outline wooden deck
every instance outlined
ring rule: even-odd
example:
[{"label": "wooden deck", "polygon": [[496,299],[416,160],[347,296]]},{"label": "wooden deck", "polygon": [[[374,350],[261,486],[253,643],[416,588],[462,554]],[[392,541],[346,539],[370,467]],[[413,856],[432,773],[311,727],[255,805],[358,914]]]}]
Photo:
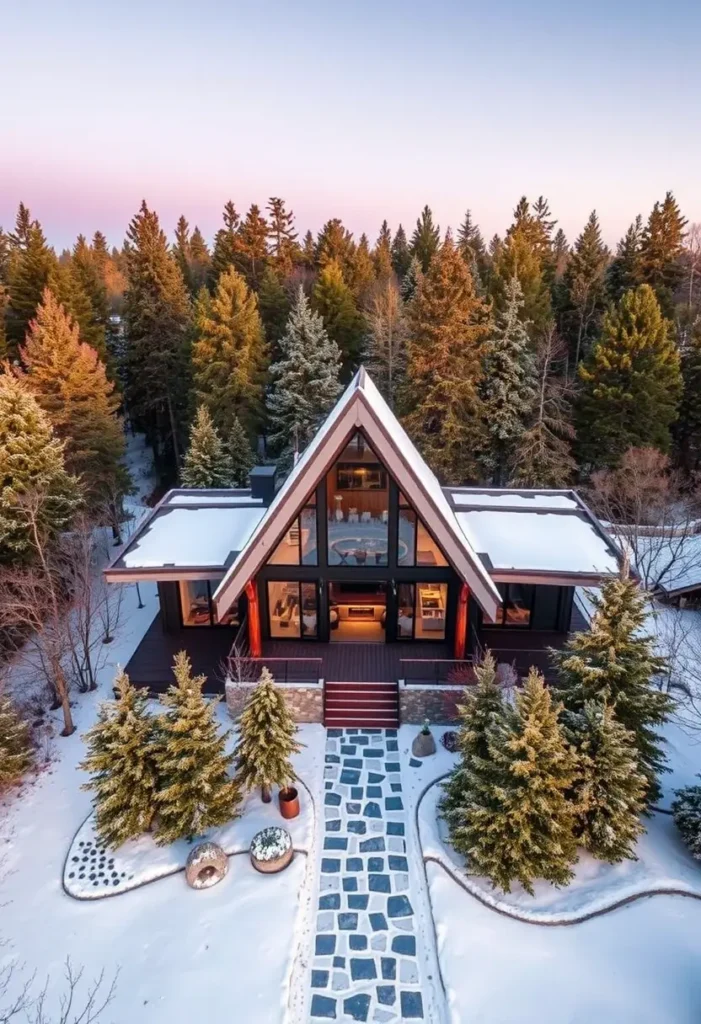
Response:
[{"label": "wooden deck", "polygon": [[453,657],[451,648],[448,644],[435,642],[415,643],[369,643],[335,642],[326,644],[302,641],[275,640],[263,642],[263,657],[273,659],[320,658],[322,665],[321,676],[326,680],[344,682],[395,682],[400,676],[400,660],[405,659],[449,659]]},{"label": "wooden deck", "polygon": [[168,634],[163,631],[160,614],[158,614],[126,666],[126,671],[131,681],[136,685],[147,688],[155,693],[164,692],[174,681],[172,670],[173,659],[178,651],[186,649],[190,657],[195,674],[204,674],[208,677],[204,689],[205,693],[222,693],[224,676],[222,666],[230,651],[237,630],[228,627],[183,629],[179,634]]}]

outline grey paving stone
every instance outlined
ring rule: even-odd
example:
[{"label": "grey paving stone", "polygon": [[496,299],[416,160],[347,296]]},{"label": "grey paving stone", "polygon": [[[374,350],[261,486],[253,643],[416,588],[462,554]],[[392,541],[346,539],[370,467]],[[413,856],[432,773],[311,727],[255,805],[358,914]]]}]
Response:
[{"label": "grey paving stone", "polygon": [[397,740],[389,739],[386,743],[386,749],[388,753],[393,752],[398,752],[398,744]]},{"label": "grey paving stone", "polygon": [[328,932],[333,930],[334,924],[334,916],[332,912],[322,912],[317,915],[317,932]]},{"label": "grey paving stone", "polygon": [[343,1006],[344,1013],[354,1021],[358,1021],[363,1022],[367,1021],[371,1000],[369,995],[365,994],[359,994],[354,996],[344,999]]},{"label": "grey paving stone", "polygon": [[393,887],[395,892],[403,892],[409,889],[409,877],[407,873],[398,872],[394,875],[393,882]]},{"label": "grey paving stone", "polygon": [[380,852],[385,852],[385,840],[381,837],[372,837],[360,842],[359,847],[359,853]]},{"label": "grey paving stone", "polygon": [[374,980],[377,976],[376,966],[374,959],[370,957],[360,958],[350,957],[350,965],[351,979],[355,981],[360,980]]},{"label": "grey paving stone", "polygon": [[341,898],[340,893],[332,893],[320,896],[318,906],[318,910],[335,910],[340,909]]},{"label": "grey paving stone", "polygon": [[379,784],[383,782],[385,778],[385,775],[381,773],[371,771],[368,774],[368,784]]},{"label": "grey paving stone", "polygon": [[325,805],[329,806],[338,807],[341,803],[341,798],[340,794],[334,792],[330,792],[325,795]]},{"label": "grey paving stone", "polygon": [[369,831],[375,833],[384,833],[385,822],[381,819],[373,819],[369,821]]},{"label": "grey paving stone", "polygon": [[348,908],[351,910],[366,910],[367,908],[369,897],[367,894],[351,894],[347,896]]},{"label": "grey paving stone", "polygon": [[335,891],[340,889],[340,885],[339,876],[332,875],[321,876],[320,883],[320,888],[323,892],[328,890]]},{"label": "grey paving stone", "polygon": [[380,873],[384,871],[384,858],[375,856],[368,859],[368,872]]},{"label": "grey paving stone", "polygon": [[331,836],[324,839],[324,850],[347,850],[348,840],[346,836]]},{"label": "grey paving stone", "polygon": [[381,957],[381,974],[383,980],[396,980],[396,957]]},{"label": "grey paving stone", "polygon": [[336,1019],[336,1000],[330,997],[314,994],[312,998],[311,1011],[312,1017],[328,1019]]},{"label": "grey paving stone", "polygon": [[403,803],[401,797],[396,796],[394,797],[385,797],[385,809],[389,811],[396,811],[403,810]]},{"label": "grey paving stone", "polygon": [[366,951],[368,944],[368,940],[366,935],[362,934],[350,934],[348,937],[350,951]]},{"label": "grey paving stone", "polygon": [[388,1024],[397,1020],[397,1014],[393,1011],[384,1009],[376,1006],[373,1017],[373,1021],[377,1024]]},{"label": "grey paving stone", "polygon": [[359,814],[361,810],[361,803],[349,802],[346,805],[346,812],[349,814]]},{"label": "grey paving stone", "polygon": [[340,912],[338,915],[338,929],[347,931],[356,930],[358,926],[358,917],[357,913]]},{"label": "grey paving stone", "polygon": [[371,758],[378,759],[382,758],[385,752],[382,748],[367,747],[362,753],[364,758]]},{"label": "grey paving stone", "polygon": [[405,853],[406,845],[404,839],[392,836],[388,838],[387,843],[388,850],[397,853]]},{"label": "grey paving stone", "polygon": [[325,764],[340,764],[341,759],[339,755],[335,754],[327,753],[325,756]]},{"label": "grey paving stone", "polygon": [[414,913],[410,902],[406,895],[396,895],[394,896],[389,896],[387,902],[387,913],[389,918],[400,918],[410,916]]},{"label": "grey paving stone", "polygon": [[385,1005],[393,1005],[396,1000],[396,990],[394,985],[378,985],[376,989],[378,1003]]},{"label": "grey paving stone", "polygon": [[363,813],[366,818],[380,818],[382,814],[379,804],[375,802],[368,802],[365,806]]},{"label": "grey paving stone", "polygon": [[329,874],[332,873],[336,873],[340,871],[341,861],[337,858],[322,858],[321,863],[321,872]]},{"label": "grey paving stone", "polygon": [[356,746],[353,744],[342,744],[340,748],[340,753],[343,755],[347,755],[351,756],[355,755],[356,751]]},{"label": "grey paving stone", "polygon": [[383,952],[386,950],[387,942],[387,935],[382,933],[377,933],[371,936],[371,947],[373,951]]},{"label": "grey paving stone", "polygon": [[341,956],[333,956],[333,967],[338,968],[345,968],[345,957]]},{"label": "grey paving stone", "polygon": [[326,821],[326,832],[339,832],[341,829],[342,822],[340,818],[336,819],[331,819]]},{"label": "grey paving stone", "polygon": [[313,988],[325,988],[328,986],[329,978],[329,970],[312,970],[311,975],[312,979],[311,984]]},{"label": "grey paving stone", "polygon": [[341,773],[340,780],[341,784],[352,786],[356,785],[358,783],[360,776],[360,771],[344,768]]},{"label": "grey paving stone", "polygon": [[397,836],[405,836],[405,826],[403,822],[387,822],[387,834]]},{"label": "grey paving stone", "polygon": [[383,794],[382,787],[378,785],[371,786],[366,786],[366,797],[375,799],[381,798]]},{"label": "grey paving stone", "polygon": [[343,880],[343,890],[346,892],[353,892],[357,891],[358,885],[358,879],[354,877],[344,877]]},{"label": "grey paving stone", "polygon": [[351,800],[358,801],[363,799],[363,789],[362,785],[357,787],[352,787],[350,795]]},{"label": "grey paving stone", "polygon": [[402,793],[402,786],[400,782],[392,782],[390,785],[391,791],[395,793]]},{"label": "grey paving stone", "polygon": [[413,921],[413,917],[406,917],[404,918],[397,918],[393,919],[393,924],[395,928],[400,929],[404,931],[411,932],[414,930]]},{"label": "grey paving stone", "polygon": [[319,956],[324,955],[331,955],[335,952],[336,942],[336,936],[324,934],[322,935],[317,935],[315,941],[315,955]]},{"label": "grey paving stone", "polygon": [[366,822],[361,820],[356,820],[347,822],[347,830],[352,833],[359,835],[365,834],[367,827]]},{"label": "grey paving stone", "polygon": [[390,855],[388,859],[389,867],[391,871],[401,871],[408,872],[408,865],[406,857],[400,856]]},{"label": "grey paving stone", "polygon": [[349,857],[346,861],[346,870],[350,872],[361,872],[364,868],[364,864],[362,858],[358,857]]},{"label": "grey paving stone", "polygon": [[361,733],[365,735],[380,735],[383,730],[376,728],[362,728]]},{"label": "grey paving stone", "polygon": [[343,736],[343,729],[339,728],[328,728],[327,731],[327,738],[335,738]]},{"label": "grey paving stone", "polygon": [[375,892],[387,893],[391,892],[391,886],[390,877],[385,874],[370,874],[368,881],[370,891]]},{"label": "grey paving stone", "polygon": [[370,913],[369,918],[370,924],[373,931],[386,931],[388,927],[386,917],[381,913]]},{"label": "grey paving stone", "polygon": [[400,991],[400,1002],[402,1019],[423,1019],[424,1015],[421,993],[412,991]]},{"label": "grey paving stone", "polygon": [[423,762],[419,759],[411,757],[409,761],[409,764],[411,767],[418,768],[423,766]]},{"label": "grey paving stone", "polygon": [[343,758],[343,767],[349,769],[362,769],[364,764],[361,758]]},{"label": "grey paving stone", "polygon": [[400,962],[400,982],[407,984],[417,984],[419,979],[417,963],[413,960],[402,959]]},{"label": "grey paving stone", "polygon": [[400,772],[400,762],[385,762],[385,771],[390,774],[395,773],[395,774]]},{"label": "grey paving stone", "polygon": [[342,972],[334,971],[332,978],[332,989],[335,991],[345,991],[349,988],[350,980],[348,974]]}]

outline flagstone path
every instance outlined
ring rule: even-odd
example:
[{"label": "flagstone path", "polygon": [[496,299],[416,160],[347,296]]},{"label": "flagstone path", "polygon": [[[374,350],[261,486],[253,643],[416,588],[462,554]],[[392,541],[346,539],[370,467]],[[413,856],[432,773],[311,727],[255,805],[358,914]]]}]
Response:
[{"label": "flagstone path", "polygon": [[418,949],[421,939],[416,930],[406,846],[407,817],[403,803],[397,731],[373,729],[328,729],[326,742],[322,845],[318,902],[312,952],[310,1021],[357,1021],[387,1024],[397,1021],[423,1021],[425,1012]]}]

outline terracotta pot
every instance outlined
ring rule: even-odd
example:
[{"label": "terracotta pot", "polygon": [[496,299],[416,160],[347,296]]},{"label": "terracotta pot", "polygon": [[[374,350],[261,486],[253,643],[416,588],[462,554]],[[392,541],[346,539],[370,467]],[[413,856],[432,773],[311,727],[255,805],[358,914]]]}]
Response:
[{"label": "terracotta pot", "polygon": [[278,795],[280,812],[283,818],[290,819],[298,816],[300,812],[299,794],[295,787],[288,787],[280,790]]}]

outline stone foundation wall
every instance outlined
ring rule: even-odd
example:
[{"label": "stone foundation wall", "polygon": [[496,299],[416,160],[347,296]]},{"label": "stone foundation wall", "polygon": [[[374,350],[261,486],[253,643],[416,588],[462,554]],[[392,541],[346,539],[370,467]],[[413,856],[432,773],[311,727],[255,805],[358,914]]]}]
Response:
[{"label": "stone foundation wall", "polygon": [[401,724],[421,724],[427,719],[433,724],[454,724],[458,722],[457,704],[461,701],[463,690],[460,686],[416,685],[399,683],[399,716]]},{"label": "stone foundation wall", "polygon": [[[298,685],[288,684],[277,684],[284,694],[288,707],[295,720],[300,723],[321,723],[323,719],[323,687],[319,684]],[[225,686],[225,696],[227,708],[232,718],[238,719],[251,691],[255,687],[256,683],[237,683],[227,682]]]}]

